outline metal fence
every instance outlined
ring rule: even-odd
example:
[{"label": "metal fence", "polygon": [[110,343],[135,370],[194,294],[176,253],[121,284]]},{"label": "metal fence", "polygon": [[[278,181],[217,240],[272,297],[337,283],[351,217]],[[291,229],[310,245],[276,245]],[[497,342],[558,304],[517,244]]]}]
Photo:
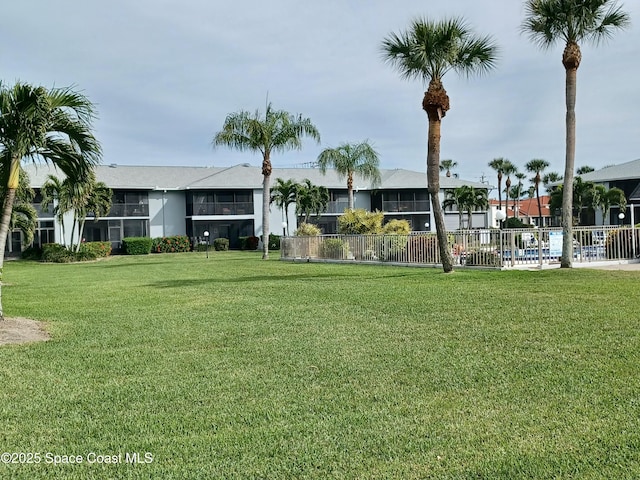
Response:
[{"label": "metal fence", "polygon": [[[349,262],[370,262],[438,266],[441,262],[435,233],[416,232],[408,235],[331,235],[286,237],[281,240],[281,258],[287,260],[319,260]],[[448,233],[448,242],[455,264],[459,266],[502,268],[552,265],[560,262],[563,235],[560,228],[531,228],[527,229],[503,229],[461,230]],[[601,227],[575,227],[573,233],[573,263],[625,261],[637,258],[640,253],[640,229],[628,226],[605,226]]]}]

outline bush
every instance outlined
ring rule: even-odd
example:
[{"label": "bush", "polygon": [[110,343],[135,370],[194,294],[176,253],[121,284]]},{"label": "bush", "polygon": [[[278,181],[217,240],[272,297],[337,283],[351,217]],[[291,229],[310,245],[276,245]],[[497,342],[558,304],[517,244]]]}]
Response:
[{"label": "bush", "polygon": [[500,256],[498,253],[491,251],[482,251],[478,250],[478,251],[469,252],[466,257],[465,265],[470,266],[487,266],[498,267],[502,266]]},{"label": "bush", "polygon": [[62,245],[55,243],[51,243],[47,244],[44,244],[42,248],[42,262],[61,263],[66,263],[74,261],[75,259],[74,255],[67,248]]},{"label": "bush", "polygon": [[252,251],[257,249],[259,244],[259,238],[255,236],[250,236],[246,237],[239,237],[240,245],[241,250],[252,250]]},{"label": "bush", "polygon": [[343,234],[353,234],[357,235],[372,234],[377,234],[382,232],[382,223],[385,215],[379,211],[373,212],[369,212],[363,209],[354,209],[352,210],[346,210],[344,214],[338,217],[338,233]]},{"label": "bush", "polygon": [[307,223],[302,223],[296,230],[293,235],[300,236],[317,236],[321,234],[320,228],[313,224]]},{"label": "bush", "polygon": [[[605,244],[607,258],[612,259],[622,258],[627,259],[633,258],[633,241],[632,230],[620,230],[616,229],[609,232]],[[640,230],[633,230],[635,233],[635,238],[636,256],[640,250]]]},{"label": "bush", "polygon": [[174,253],[187,252],[191,251],[191,243],[189,237],[182,235],[175,235],[177,236],[163,237],[157,237],[152,240],[150,251],[154,253]]},{"label": "bush", "polygon": [[410,262],[439,263],[440,261],[439,251],[437,237],[434,235],[416,235],[410,237],[407,243],[408,259]]},{"label": "bush", "polygon": [[151,252],[152,243],[152,239],[147,237],[127,237],[122,239],[123,249],[127,255],[145,255]]},{"label": "bush", "polygon": [[24,250],[21,254],[21,258],[25,260],[36,260],[38,261],[42,259],[42,248],[35,246],[31,246]]},{"label": "bush", "polygon": [[216,251],[225,251],[229,250],[229,239],[225,238],[215,238],[213,244],[215,252]]},{"label": "bush", "polygon": [[409,222],[405,220],[392,219],[383,226],[382,231],[383,234],[390,234],[407,235],[411,232],[411,228]]},{"label": "bush", "polygon": [[384,238],[384,243],[382,246],[382,251],[377,254],[386,261],[400,261],[403,253],[406,250],[409,238],[409,235],[386,235]]},{"label": "bush", "polygon": [[281,240],[281,236],[273,234],[269,234],[269,250],[280,250]]},{"label": "bush", "polygon": [[80,248],[78,253],[87,256],[93,256],[93,259],[98,258],[103,258],[109,256],[111,253],[112,247],[110,242],[107,241],[103,242],[89,242],[81,243]]},{"label": "bush", "polygon": [[349,249],[348,244],[339,239],[326,239],[321,245],[320,251],[320,255],[322,258],[339,259],[343,259],[347,256]]}]

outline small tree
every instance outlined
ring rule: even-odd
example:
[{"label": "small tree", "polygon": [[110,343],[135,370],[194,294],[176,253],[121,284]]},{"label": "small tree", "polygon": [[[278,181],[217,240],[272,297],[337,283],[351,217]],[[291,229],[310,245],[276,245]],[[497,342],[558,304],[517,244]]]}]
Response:
[{"label": "small tree", "polygon": [[380,184],[381,179],[379,169],[379,161],[378,154],[368,142],[368,140],[358,144],[352,144],[344,143],[335,148],[326,148],[318,157],[317,162],[322,173],[325,174],[329,167],[333,167],[339,175],[347,178],[348,202],[348,209],[354,209],[353,186],[353,180],[354,174],[359,174],[365,179],[371,181],[371,186],[374,188]]},{"label": "small tree", "polygon": [[284,212],[287,227],[287,236],[289,233],[289,221],[288,212],[289,206],[297,201],[297,193],[300,187],[298,183],[291,179],[285,180],[281,178],[276,178],[276,184],[271,189],[270,203],[275,203],[277,207],[281,208]]}]

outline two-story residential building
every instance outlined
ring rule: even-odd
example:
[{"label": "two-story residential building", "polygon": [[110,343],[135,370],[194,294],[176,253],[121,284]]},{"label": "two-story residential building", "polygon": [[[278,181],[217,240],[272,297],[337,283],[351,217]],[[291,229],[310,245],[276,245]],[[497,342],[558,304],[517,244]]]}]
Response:
[{"label": "two-story residential building", "polygon": [[[193,238],[202,237],[205,231],[209,231],[211,240],[221,237],[228,238],[232,248],[239,246],[239,238],[245,236],[262,236],[262,176],[260,167],[243,164],[226,167],[136,166],[110,164],[97,166],[96,179],[113,189],[113,205],[108,215],[94,222],[89,218],[86,223],[83,236],[86,241],[110,241],[115,249],[119,248],[123,238],[133,236],[159,237],[177,235],[186,235]],[[397,169],[381,169],[382,182],[375,190],[368,182],[357,176],[354,181],[355,208],[384,211],[386,220],[394,218],[408,220],[414,230],[433,230],[432,210],[426,186],[426,173]],[[328,210],[314,221],[328,234],[337,230],[337,219],[347,207],[346,179],[337,175],[335,171],[328,171],[324,176],[317,168],[273,168],[272,186],[278,178],[302,182],[307,178],[314,184],[326,187],[331,195]],[[62,173],[47,165],[27,165],[25,169],[36,192],[36,206],[39,217],[35,243],[62,242],[62,229],[51,213],[39,209],[39,190],[51,174],[62,179]],[[487,185],[444,176],[441,179],[441,203],[446,190],[468,185],[487,189]],[[277,234],[282,233],[285,214],[273,204],[270,210],[270,231]],[[458,211],[446,211],[445,222],[448,229],[455,230],[458,226]],[[479,228],[488,226],[486,212],[477,212],[473,224]],[[289,231],[293,232],[297,226],[294,204],[289,211]],[[10,249],[18,251],[20,243],[20,232],[14,232]],[[71,225],[71,213],[67,222]]]}]

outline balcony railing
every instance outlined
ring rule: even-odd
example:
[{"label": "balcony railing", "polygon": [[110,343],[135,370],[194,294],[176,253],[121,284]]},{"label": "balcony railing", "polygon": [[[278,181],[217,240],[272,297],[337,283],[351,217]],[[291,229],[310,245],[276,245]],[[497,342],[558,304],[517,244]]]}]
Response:
[{"label": "balcony railing", "polygon": [[384,201],[382,206],[384,212],[426,212],[430,210],[430,202],[427,200],[419,200],[415,201]]},{"label": "balcony railing", "polygon": [[219,203],[202,203],[194,204],[192,215],[196,216],[213,215],[249,215],[254,213],[253,208],[253,202]]},{"label": "balcony railing", "polygon": [[148,204],[142,204],[136,203],[134,204],[121,203],[117,204],[113,204],[110,211],[108,215],[110,217],[135,217],[139,216],[148,217],[149,215],[149,208]]}]

